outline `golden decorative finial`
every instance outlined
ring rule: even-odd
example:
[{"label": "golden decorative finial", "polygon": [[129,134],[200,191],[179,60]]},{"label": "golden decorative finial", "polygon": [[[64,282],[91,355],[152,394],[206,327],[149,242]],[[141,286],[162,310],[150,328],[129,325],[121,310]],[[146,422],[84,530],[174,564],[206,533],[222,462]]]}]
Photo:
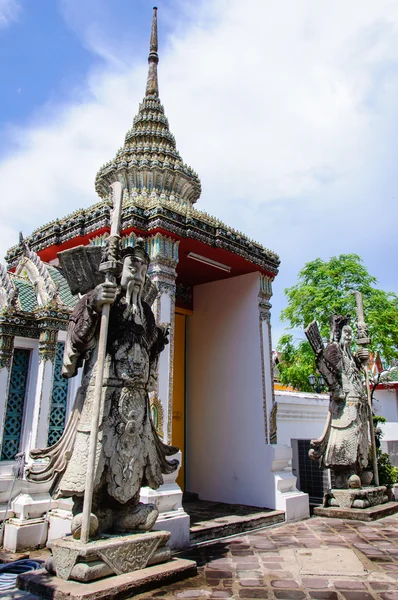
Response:
[{"label": "golden decorative finial", "polygon": [[158,44],[157,21],[157,7],[154,7],[150,42],[150,50],[148,58],[148,75],[146,89],[146,96],[154,94],[158,95],[159,91],[158,86],[157,65],[159,61],[158,52]]}]

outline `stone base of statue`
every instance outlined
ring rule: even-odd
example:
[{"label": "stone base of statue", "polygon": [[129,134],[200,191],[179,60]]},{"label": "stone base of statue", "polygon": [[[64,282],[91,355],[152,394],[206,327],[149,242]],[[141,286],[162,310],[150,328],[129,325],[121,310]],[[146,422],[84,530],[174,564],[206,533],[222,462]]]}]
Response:
[{"label": "stone base of statue", "polygon": [[323,506],[333,506],[343,508],[354,508],[363,509],[383,504],[388,502],[387,489],[385,486],[374,486],[370,487],[366,487],[350,489],[331,489],[325,494]]},{"label": "stone base of statue", "polygon": [[102,537],[84,544],[70,536],[54,540],[48,543],[52,553],[46,564],[46,569],[25,574],[20,576],[17,583],[18,587],[44,598],[64,599],[79,598],[83,600],[121,598],[191,576],[196,575],[196,562],[171,558],[169,549],[166,544],[170,537],[170,533],[166,531],[153,531],[151,532]]},{"label": "stone base of statue", "polygon": [[366,522],[374,521],[398,513],[398,502],[387,502],[383,504],[361,509],[359,508],[343,508],[335,506],[331,506],[323,507],[319,506],[314,508],[314,515],[321,517],[355,520]]},{"label": "stone base of statue", "polygon": [[20,589],[27,591],[42,599],[55,600],[120,600],[144,593],[162,586],[171,584],[197,574],[197,567],[194,561],[179,559],[172,559],[166,563],[147,567],[144,569],[125,574],[108,577],[87,583],[82,583],[70,580],[66,581],[54,575],[49,574],[46,570],[32,571],[18,576],[17,585]]},{"label": "stone base of statue", "polygon": [[50,541],[48,545],[53,555],[47,560],[46,569],[61,578],[67,580],[71,579],[77,581],[86,582],[112,575],[119,575],[142,569],[148,566],[165,562],[169,560],[171,555],[170,549],[166,546],[171,534],[165,531],[138,533],[122,535],[102,535],[100,539],[92,540],[85,544],[71,536],[67,536]]},{"label": "stone base of statue", "polygon": [[398,502],[390,502],[387,493],[387,488],[384,486],[375,486],[355,489],[331,489],[325,494],[323,506],[314,507],[314,513],[316,516],[366,521],[373,521],[393,514],[398,513]]}]

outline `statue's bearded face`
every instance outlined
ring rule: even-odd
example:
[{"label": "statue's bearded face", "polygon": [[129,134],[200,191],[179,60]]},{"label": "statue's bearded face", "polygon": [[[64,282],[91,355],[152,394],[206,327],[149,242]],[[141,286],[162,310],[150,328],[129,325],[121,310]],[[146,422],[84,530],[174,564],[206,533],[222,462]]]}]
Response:
[{"label": "statue's bearded face", "polygon": [[147,273],[147,263],[143,260],[137,257],[130,256],[126,256],[124,260],[121,278],[121,285],[122,289],[126,290],[129,288],[135,287],[142,291],[145,282],[145,278]]},{"label": "statue's bearded face", "polygon": [[351,327],[347,325],[346,325],[342,328],[340,341],[342,345],[346,347],[350,347],[353,337],[353,332]]}]

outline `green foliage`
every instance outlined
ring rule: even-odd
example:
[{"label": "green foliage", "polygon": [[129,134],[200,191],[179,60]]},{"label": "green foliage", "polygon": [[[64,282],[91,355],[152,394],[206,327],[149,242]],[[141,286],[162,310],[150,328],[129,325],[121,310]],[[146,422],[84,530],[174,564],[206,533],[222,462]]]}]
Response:
[{"label": "green foliage", "polygon": [[379,481],[380,485],[384,485],[388,488],[392,488],[395,483],[397,483],[398,477],[398,469],[391,464],[389,456],[387,453],[382,453],[379,449],[377,452],[378,472],[379,474]]},{"label": "green foliage", "polygon": [[[398,469],[392,465],[388,454],[381,451],[380,444],[383,434],[378,425],[387,421],[384,417],[377,415],[373,415],[373,419],[375,430],[375,434],[377,450],[377,456],[379,479],[379,484],[384,485],[388,488],[391,488],[398,480]],[[369,471],[374,469],[372,467],[373,463],[373,453],[371,448],[369,455],[368,466]]]},{"label": "green foliage", "polygon": [[282,385],[291,386],[298,390],[311,392],[312,389],[308,381],[308,376],[316,372],[316,368],[314,354],[308,342],[304,340],[297,345],[294,345],[293,336],[289,334],[285,334],[280,338],[277,349],[281,354],[278,366],[279,376],[279,380]]},{"label": "green foliage", "polygon": [[[355,326],[356,309],[355,298],[351,292],[356,290],[362,293],[365,318],[368,325],[371,342],[369,348],[371,352],[378,353],[386,366],[398,358],[398,295],[375,288],[376,278],[369,274],[358,255],[354,254],[335,256],[328,261],[324,261],[319,258],[306,264],[299,274],[297,284],[285,290],[289,305],[281,312],[281,319],[289,323],[290,328],[298,328],[302,330],[314,319],[316,319],[323,337],[329,338],[329,317],[334,314],[351,314]],[[284,335],[279,342],[278,349],[281,353],[279,369],[282,383],[291,385],[303,391],[309,390],[309,383],[304,381],[307,374],[315,373],[314,361],[307,342],[301,342],[295,346],[292,336]]]}]

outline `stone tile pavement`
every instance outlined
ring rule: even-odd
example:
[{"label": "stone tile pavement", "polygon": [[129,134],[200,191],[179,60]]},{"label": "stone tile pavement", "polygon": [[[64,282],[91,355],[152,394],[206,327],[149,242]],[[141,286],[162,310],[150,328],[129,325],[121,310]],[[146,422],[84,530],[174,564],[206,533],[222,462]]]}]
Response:
[{"label": "stone tile pavement", "polygon": [[373,523],[364,523],[338,519],[314,518],[296,523],[277,526],[203,545],[183,553],[184,558],[194,558],[199,564],[199,575],[193,578],[137,596],[137,600],[225,600],[229,599],[318,600],[398,600],[398,516],[392,516]]}]

